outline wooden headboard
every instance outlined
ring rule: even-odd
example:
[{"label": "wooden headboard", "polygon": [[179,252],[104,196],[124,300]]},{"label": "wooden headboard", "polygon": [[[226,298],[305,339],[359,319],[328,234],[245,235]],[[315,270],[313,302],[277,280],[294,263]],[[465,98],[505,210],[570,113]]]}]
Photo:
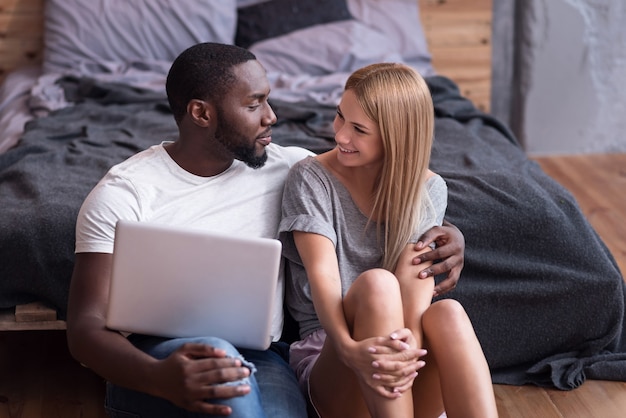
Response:
[{"label": "wooden headboard", "polygon": [[[437,72],[454,80],[459,86],[463,94],[470,99],[482,110],[490,111],[491,61],[491,20],[492,0],[419,0],[422,21],[433,59],[433,64]],[[42,58],[43,8],[45,0],[0,0],[0,81],[4,78],[9,71],[23,65],[40,63]]]}]

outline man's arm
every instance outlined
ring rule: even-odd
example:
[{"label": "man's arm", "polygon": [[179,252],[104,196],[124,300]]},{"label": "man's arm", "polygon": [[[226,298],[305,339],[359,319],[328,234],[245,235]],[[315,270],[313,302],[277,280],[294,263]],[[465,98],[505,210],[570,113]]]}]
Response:
[{"label": "man's arm", "polygon": [[185,409],[210,414],[230,414],[230,407],[206,403],[206,399],[240,396],[248,393],[250,389],[248,385],[228,386],[213,384],[239,380],[249,375],[249,370],[241,365],[239,360],[225,357],[226,352],[201,344],[185,344],[165,359],[158,360],[136,348],[120,333],[106,328],[105,322],[108,300],[112,255],[103,253],[78,253],[75,258],[75,265],[70,288],[67,319],[67,335],[69,348],[74,358],[101,376],[115,384],[156,396],[162,397]]},{"label": "man's arm", "polygon": [[426,262],[434,262],[431,266],[420,272],[419,277],[423,279],[429,277],[447,273],[446,278],[434,287],[434,297],[443,294],[455,288],[458,282],[464,263],[464,254],[465,244],[464,237],[460,230],[454,225],[444,219],[442,226],[437,226],[432,228],[425,233],[416,244],[416,250],[420,250],[435,242],[435,249],[421,254],[413,259],[413,263],[416,265]]}]

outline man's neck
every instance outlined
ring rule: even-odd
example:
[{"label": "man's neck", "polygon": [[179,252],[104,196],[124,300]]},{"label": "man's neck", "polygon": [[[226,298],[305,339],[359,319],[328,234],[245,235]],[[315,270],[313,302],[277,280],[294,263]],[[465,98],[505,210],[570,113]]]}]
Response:
[{"label": "man's neck", "polygon": [[176,164],[186,171],[197,176],[204,177],[211,177],[220,174],[229,168],[233,163],[234,159],[221,157],[213,153],[207,152],[206,148],[193,147],[183,143],[179,139],[177,141],[164,145],[164,149]]}]

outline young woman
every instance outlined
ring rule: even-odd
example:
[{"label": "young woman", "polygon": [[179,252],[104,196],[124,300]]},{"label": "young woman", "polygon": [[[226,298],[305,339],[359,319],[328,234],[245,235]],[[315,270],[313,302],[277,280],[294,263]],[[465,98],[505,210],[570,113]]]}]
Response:
[{"label": "young woman", "polygon": [[411,263],[414,257],[429,248],[418,250],[415,244],[422,233],[443,220],[448,191],[443,179],[428,169],[434,129],[434,109],[426,82],[415,70],[402,64],[372,64],[353,73],[348,80],[334,120],[336,148],[326,153],[303,160],[290,170],[283,198],[283,216],[280,233],[291,274],[287,287],[287,303],[291,313],[299,323],[301,340],[291,346],[291,362],[310,401],[311,413],[323,417],[438,417],[445,411],[449,417],[494,417],[497,412],[488,366],[467,314],[457,301],[447,299],[432,303],[434,279],[417,279],[420,268]]}]

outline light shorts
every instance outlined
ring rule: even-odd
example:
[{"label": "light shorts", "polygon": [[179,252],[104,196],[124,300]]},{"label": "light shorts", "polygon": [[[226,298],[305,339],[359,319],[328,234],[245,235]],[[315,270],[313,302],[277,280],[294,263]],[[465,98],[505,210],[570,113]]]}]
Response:
[{"label": "light shorts", "polygon": [[323,329],[318,329],[307,336],[302,340],[296,341],[290,345],[290,365],[295,372],[300,386],[306,394],[308,391],[308,383],[311,370],[321,351],[327,335]]},{"label": "light shorts", "polygon": [[302,340],[292,343],[290,347],[290,365],[295,372],[300,388],[307,398],[310,416],[319,416],[312,402],[310,393],[309,380],[312,368],[320,354],[326,338],[326,332],[322,329],[318,329],[307,336]]}]

